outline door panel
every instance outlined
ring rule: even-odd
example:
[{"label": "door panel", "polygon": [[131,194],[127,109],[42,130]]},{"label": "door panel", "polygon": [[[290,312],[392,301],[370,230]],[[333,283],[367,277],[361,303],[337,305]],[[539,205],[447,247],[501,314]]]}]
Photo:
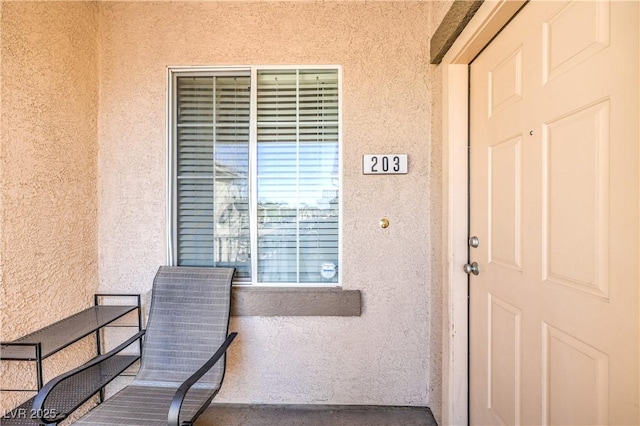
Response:
[{"label": "door panel", "polygon": [[609,100],[604,100],[594,105],[571,112],[544,125],[543,134],[543,248],[543,279],[549,282],[569,286],[588,293],[608,299],[608,253],[609,237],[608,233],[609,179]]},{"label": "door panel", "polygon": [[522,137],[520,135],[516,137],[489,147],[488,184],[489,208],[488,217],[490,218],[488,235],[490,239],[487,243],[490,251],[488,255],[489,262],[499,264],[503,267],[521,271],[521,205],[520,201],[521,193],[521,153]]},{"label": "door panel", "polygon": [[543,424],[563,425],[608,424],[609,359],[608,355],[566,333],[545,323],[543,329],[543,406]]},{"label": "door panel", "polygon": [[480,275],[470,277],[470,420],[474,425],[505,424],[567,425],[576,424],[640,424],[639,402],[639,233],[638,44],[639,2],[545,2],[531,1],[471,65],[470,131],[470,233],[479,237],[480,247],[470,249],[470,259],[479,263]]},{"label": "door panel", "polygon": [[488,359],[488,406],[493,415],[504,424],[515,424],[520,417],[521,363],[521,311],[516,307],[490,294],[488,309],[489,335],[487,340],[489,344]]}]

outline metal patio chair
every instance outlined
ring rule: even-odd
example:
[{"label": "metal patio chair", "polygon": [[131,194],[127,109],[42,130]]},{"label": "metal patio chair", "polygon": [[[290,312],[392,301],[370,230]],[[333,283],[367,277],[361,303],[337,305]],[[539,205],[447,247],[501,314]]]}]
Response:
[{"label": "metal patio chair", "polygon": [[[163,425],[176,426],[191,425],[210,403],[221,387],[225,371],[225,352],[238,333],[228,334],[230,310],[231,284],[235,268],[170,267],[160,267],[154,279],[150,312],[142,350],[139,372],[130,384],[80,418],[74,425],[113,425],[142,426]],[[34,401],[34,411],[46,400],[47,384]],[[74,371],[53,379],[54,385],[73,379]]]}]

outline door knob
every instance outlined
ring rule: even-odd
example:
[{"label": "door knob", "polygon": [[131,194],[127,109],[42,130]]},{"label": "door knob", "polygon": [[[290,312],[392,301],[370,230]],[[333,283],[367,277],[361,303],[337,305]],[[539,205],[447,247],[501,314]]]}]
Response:
[{"label": "door knob", "polygon": [[479,267],[477,262],[472,262],[474,263],[468,264],[468,263],[463,266],[463,269],[465,273],[469,274],[478,275],[479,273]]},{"label": "door knob", "polygon": [[469,238],[468,245],[473,248],[475,248],[479,247],[480,244],[479,239],[477,236],[473,236]]}]

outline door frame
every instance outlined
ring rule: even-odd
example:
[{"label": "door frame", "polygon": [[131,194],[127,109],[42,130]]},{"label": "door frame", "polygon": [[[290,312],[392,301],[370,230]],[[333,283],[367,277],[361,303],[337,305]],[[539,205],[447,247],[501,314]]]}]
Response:
[{"label": "door frame", "polygon": [[518,11],[527,0],[485,0],[441,61],[442,83],[442,215],[442,240],[444,256],[442,282],[443,300],[447,301],[443,311],[442,386],[442,425],[467,425],[469,420],[468,411],[469,393],[468,373],[469,357],[468,336],[468,277],[461,268],[468,260],[468,206],[469,86],[469,64]]}]

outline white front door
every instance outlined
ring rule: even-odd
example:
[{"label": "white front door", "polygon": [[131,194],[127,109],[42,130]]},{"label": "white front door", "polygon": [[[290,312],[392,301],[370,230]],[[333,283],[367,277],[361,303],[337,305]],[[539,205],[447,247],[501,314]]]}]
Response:
[{"label": "white front door", "polygon": [[639,314],[639,105],[639,2],[596,1],[550,2],[531,1],[471,64],[470,133],[470,234],[479,238],[479,247],[470,249],[470,260],[478,263],[479,275],[470,275],[470,420],[472,425],[508,424],[557,425],[640,425]]}]

